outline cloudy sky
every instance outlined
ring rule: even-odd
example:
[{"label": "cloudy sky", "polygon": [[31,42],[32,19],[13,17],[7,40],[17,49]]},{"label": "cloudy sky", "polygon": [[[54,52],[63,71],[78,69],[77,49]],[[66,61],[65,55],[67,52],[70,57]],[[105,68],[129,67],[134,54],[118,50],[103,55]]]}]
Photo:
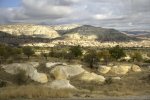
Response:
[{"label": "cloudy sky", "polygon": [[122,30],[150,30],[150,0],[0,0],[0,24],[5,24],[22,23],[43,24],[49,25],[66,24],[88,24],[97,26],[104,27],[114,28]]}]

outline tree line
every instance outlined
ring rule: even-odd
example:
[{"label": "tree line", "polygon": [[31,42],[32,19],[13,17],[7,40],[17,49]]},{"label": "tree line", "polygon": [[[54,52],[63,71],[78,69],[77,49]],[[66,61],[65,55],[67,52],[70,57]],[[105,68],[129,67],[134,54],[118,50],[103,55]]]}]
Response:
[{"label": "tree line", "polygon": [[[103,62],[106,66],[110,61],[117,61],[123,57],[127,56],[123,48],[118,45],[114,47],[108,49],[100,50],[100,51],[93,49],[88,49],[84,50],[81,46],[77,45],[79,46],[70,46],[68,50],[64,50],[60,51],[54,48],[54,47],[49,50],[49,53],[41,53],[41,57],[44,57],[47,61],[48,57],[60,58],[67,59],[69,61],[73,60],[74,59],[80,60],[85,63],[91,68],[94,68],[99,62]],[[14,59],[18,58],[18,59],[22,57],[22,55],[25,55],[28,59],[35,54],[35,52],[34,48],[29,46],[21,47],[14,47],[2,44],[0,44],[0,56],[1,62],[2,64],[2,59],[7,59],[11,57],[15,58]],[[131,57],[133,62],[138,62],[142,61],[142,56],[139,52],[135,52],[130,55]]]}]

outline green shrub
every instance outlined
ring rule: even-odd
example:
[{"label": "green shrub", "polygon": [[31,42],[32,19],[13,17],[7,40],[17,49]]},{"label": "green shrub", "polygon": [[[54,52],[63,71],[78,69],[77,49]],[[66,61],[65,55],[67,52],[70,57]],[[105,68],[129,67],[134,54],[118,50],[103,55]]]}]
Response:
[{"label": "green shrub", "polygon": [[108,85],[112,84],[113,82],[112,78],[108,78],[105,80],[105,84]]},{"label": "green shrub", "polygon": [[133,62],[139,62],[143,60],[142,55],[141,53],[136,51],[136,53],[135,51],[132,55],[131,53],[131,58]]},{"label": "green shrub", "polygon": [[70,55],[71,54],[75,57],[83,56],[82,55],[82,49],[79,45],[77,46],[72,46],[69,51],[70,51]]},{"label": "green shrub", "polygon": [[33,55],[35,53],[32,47],[26,46],[27,47],[23,47],[23,52],[28,58],[29,60],[29,57]]},{"label": "green shrub", "polygon": [[120,59],[120,58],[125,56],[126,55],[123,49],[124,48],[122,48],[118,45],[114,47],[109,50],[110,53],[112,58],[116,59],[116,60]]},{"label": "green shrub", "polygon": [[6,87],[7,83],[7,82],[0,80],[0,87]]},{"label": "green shrub", "polygon": [[19,85],[24,85],[28,83],[28,76],[26,75],[26,71],[19,69],[18,68],[18,72],[15,76],[15,82]]},{"label": "green shrub", "polygon": [[99,58],[97,52],[94,50],[90,50],[90,51],[86,53],[83,59],[84,62],[88,64],[88,67],[93,68],[95,67],[95,64],[96,66],[99,61]]}]

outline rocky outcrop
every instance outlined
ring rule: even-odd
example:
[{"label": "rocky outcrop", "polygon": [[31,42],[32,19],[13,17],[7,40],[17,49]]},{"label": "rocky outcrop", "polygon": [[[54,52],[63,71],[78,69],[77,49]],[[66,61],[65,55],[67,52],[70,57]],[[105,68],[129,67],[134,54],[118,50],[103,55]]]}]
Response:
[{"label": "rocky outcrop", "polygon": [[49,87],[53,89],[77,89],[72,85],[70,84],[69,80],[55,80],[51,82],[46,84],[46,85],[44,86]]},{"label": "rocky outcrop", "polygon": [[128,72],[131,68],[131,66],[127,65],[120,65],[116,66],[113,66],[110,71],[111,73],[121,75],[127,74]]},{"label": "rocky outcrop", "polygon": [[110,79],[115,80],[121,80],[121,78],[119,77],[113,77]]},{"label": "rocky outcrop", "polygon": [[104,74],[108,73],[111,69],[111,67],[105,66],[99,66],[98,68],[98,72]]},{"label": "rocky outcrop", "polygon": [[56,80],[61,79],[67,79],[71,77],[73,77],[82,73],[85,71],[82,67],[81,65],[68,65],[64,66],[61,65],[54,67],[51,71],[50,73],[56,78],[54,79],[58,79]]},{"label": "rocky outcrop", "polygon": [[137,65],[132,65],[131,70],[134,72],[141,72],[141,68]]},{"label": "rocky outcrop", "polygon": [[37,68],[39,64],[40,63],[35,62],[32,62],[28,63],[15,63],[6,65],[2,65],[4,69],[7,73],[14,74],[16,74],[20,71],[18,70],[22,70],[26,71],[26,75],[28,76],[33,80],[40,83],[44,83],[48,82],[48,79],[46,74],[37,72],[36,66]]},{"label": "rocky outcrop", "polygon": [[67,24],[65,25],[57,25],[51,26],[51,28],[57,31],[61,34],[63,34],[68,31],[75,28],[82,26],[78,24]]},{"label": "rocky outcrop", "polygon": [[114,66],[111,68],[111,72],[115,74],[118,74],[123,75],[129,72],[129,71],[138,72],[142,71],[140,67],[138,65],[130,64],[125,65],[127,64],[123,64],[121,65]]},{"label": "rocky outcrop", "polygon": [[105,80],[104,76],[98,75],[94,73],[92,73],[85,71],[84,73],[79,76],[79,80],[87,82],[104,82]]},{"label": "rocky outcrop", "polygon": [[62,66],[58,66],[56,67],[50,72],[53,76],[55,79],[56,80],[67,80],[68,76],[67,78],[67,74],[64,67]]},{"label": "rocky outcrop", "polygon": [[64,66],[68,64],[60,62],[47,62],[46,65],[47,68],[52,68],[58,65],[64,65]]},{"label": "rocky outcrop", "polygon": [[56,38],[61,36],[55,31],[55,30],[51,28],[46,26],[36,25],[21,24],[17,25],[1,25],[0,27],[0,31],[8,33],[12,35],[18,36],[23,35],[35,37],[46,38]]}]

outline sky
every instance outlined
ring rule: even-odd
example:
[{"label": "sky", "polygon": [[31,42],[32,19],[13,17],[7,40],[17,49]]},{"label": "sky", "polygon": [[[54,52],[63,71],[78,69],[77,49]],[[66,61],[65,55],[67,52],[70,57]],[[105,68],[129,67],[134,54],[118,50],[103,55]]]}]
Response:
[{"label": "sky", "polygon": [[102,27],[113,28],[121,30],[150,30],[150,0],[0,0],[0,24],[9,24],[20,23],[35,24],[50,25],[71,24],[75,24],[92,25]]}]

